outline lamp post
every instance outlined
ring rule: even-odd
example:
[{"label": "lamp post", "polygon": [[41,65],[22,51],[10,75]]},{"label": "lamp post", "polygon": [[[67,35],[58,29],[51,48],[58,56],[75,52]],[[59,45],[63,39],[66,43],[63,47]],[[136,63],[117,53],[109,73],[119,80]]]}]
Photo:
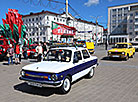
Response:
[{"label": "lamp post", "polygon": [[98,23],[97,19],[103,16],[96,16],[98,17],[90,16],[91,17],[95,19],[96,27],[96,41],[95,45],[97,48],[97,31],[98,33],[97,29]]}]

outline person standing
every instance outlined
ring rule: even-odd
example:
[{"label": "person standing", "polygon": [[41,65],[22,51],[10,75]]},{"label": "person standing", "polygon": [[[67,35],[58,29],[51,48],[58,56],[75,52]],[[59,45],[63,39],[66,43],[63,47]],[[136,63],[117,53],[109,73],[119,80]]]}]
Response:
[{"label": "person standing", "polygon": [[22,45],[20,43],[19,45],[20,52],[19,57],[19,62],[21,65],[21,58],[23,50],[22,49]]},{"label": "person standing", "polygon": [[37,59],[39,63],[42,59],[42,58],[43,49],[40,42],[36,48],[36,50],[38,54]]},{"label": "person standing", "polygon": [[9,47],[7,51],[8,62],[8,66],[10,64],[10,60],[11,60],[11,64],[13,64],[13,59],[14,49],[12,48],[12,44],[9,45],[10,49]]},{"label": "person standing", "polygon": [[18,64],[19,62],[19,58],[20,50],[20,46],[18,42],[15,49],[15,64]]},{"label": "person standing", "polygon": [[45,55],[47,52],[47,44],[45,42],[42,47],[43,49],[43,54]]}]

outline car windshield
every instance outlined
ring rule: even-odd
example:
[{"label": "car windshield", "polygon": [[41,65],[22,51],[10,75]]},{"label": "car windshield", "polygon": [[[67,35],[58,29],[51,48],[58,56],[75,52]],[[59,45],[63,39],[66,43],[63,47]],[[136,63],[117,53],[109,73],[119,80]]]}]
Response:
[{"label": "car windshield", "polygon": [[118,44],[114,47],[117,48],[127,48],[127,44]]},{"label": "car windshield", "polygon": [[0,40],[0,45],[3,45],[3,40]]},{"label": "car windshield", "polygon": [[138,42],[136,43],[130,43],[133,45],[138,46]]},{"label": "car windshield", "polygon": [[54,50],[49,50],[46,56],[46,61],[57,61],[66,62],[70,62],[71,60],[72,51],[71,50],[59,49],[52,49]]}]

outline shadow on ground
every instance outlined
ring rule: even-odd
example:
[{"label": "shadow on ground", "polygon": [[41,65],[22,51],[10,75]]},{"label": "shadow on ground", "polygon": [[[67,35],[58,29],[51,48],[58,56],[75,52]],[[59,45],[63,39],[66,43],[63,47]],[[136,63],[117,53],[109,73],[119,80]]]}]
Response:
[{"label": "shadow on ground", "polygon": [[14,86],[14,89],[18,91],[20,91],[24,93],[35,95],[46,96],[46,97],[50,96],[54,94],[63,94],[61,93],[60,93],[58,88],[40,88],[27,85],[27,83],[23,82],[25,83],[21,83],[19,84]]},{"label": "shadow on ground", "polygon": [[110,58],[106,56],[107,57],[104,57],[100,60],[111,61],[125,61],[123,59],[115,58]]}]

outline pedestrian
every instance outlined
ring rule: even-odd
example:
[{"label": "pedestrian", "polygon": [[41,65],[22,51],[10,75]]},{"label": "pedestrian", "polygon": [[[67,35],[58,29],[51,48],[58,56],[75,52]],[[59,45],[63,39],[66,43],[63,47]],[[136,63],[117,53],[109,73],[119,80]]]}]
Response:
[{"label": "pedestrian", "polygon": [[11,64],[13,64],[13,60],[14,48],[12,48],[12,44],[10,44],[8,49],[7,52],[8,62],[8,66],[10,64],[10,60],[11,60]]},{"label": "pedestrian", "polygon": [[36,52],[38,53],[37,60],[39,63],[42,59],[42,57],[43,49],[41,45],[41,44],[40,42],[36,48]]},{"label": "pedestrian", "polygon": [[22,53],[23,51],[22,46],[23,45],[19,44],[20,48],[19,46],[20,51],[19,58],[19,62],[21,65],[21,59]]},{"label": "pedestrian", "polygon": [[20,46],[18,42],[15,48],[15,64],[19,64],[19,58],[20,50]]},{"label": "pedestrian", "polygon": [[24,54],[24,59],[27,59],[28,58],[27,53],[27,51],[28,49],[26,44],[24,47],[23,56]]},{"label": "pedestrian", "polygon": [[47,52],[47,44],[45,42],[42,47],[43,49],[43,54],[45,55]]}]

